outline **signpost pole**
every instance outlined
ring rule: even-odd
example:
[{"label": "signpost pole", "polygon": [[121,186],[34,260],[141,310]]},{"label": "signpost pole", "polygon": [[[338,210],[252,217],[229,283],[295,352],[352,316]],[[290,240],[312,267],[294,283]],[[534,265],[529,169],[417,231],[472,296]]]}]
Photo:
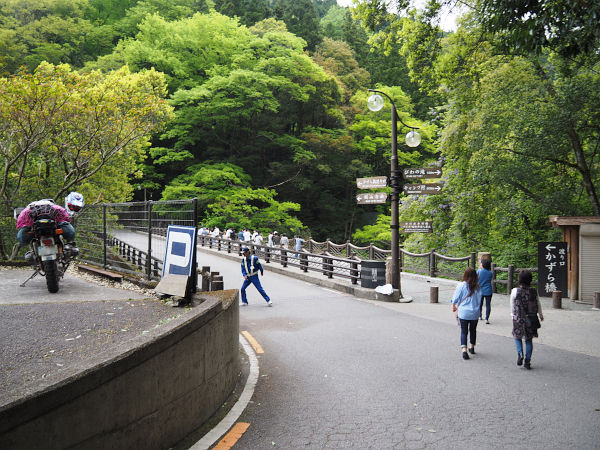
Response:
[{"label": "signpost pole", "polygon": [[392,131],[392,139],[391,148],[392,152],[391,161],[391,260],[391,279],[393,288],[400,290],[400,297],[402,297],[399,267],[399,211],[398,206],[399,196],[398,173],[397,138],[397,115],[394,103],[391,101]]}]

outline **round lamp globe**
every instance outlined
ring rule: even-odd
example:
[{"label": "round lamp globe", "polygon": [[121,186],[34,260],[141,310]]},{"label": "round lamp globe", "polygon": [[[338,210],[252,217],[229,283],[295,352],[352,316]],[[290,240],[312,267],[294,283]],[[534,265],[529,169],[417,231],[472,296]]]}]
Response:
[{"label": "round lamp globe", "polygon": [[412,147],[416,147],[420,144],[421,140],[421,137],[419,133],[413,130],[411,130],[406,136],[405,141],[407,146]]},{"label": "round lamp globe", "polygon": [[384,102],[382,95],[374,94],[368,98],[367,103],[368,108],[372,111],[379,111],[383,108]]}]

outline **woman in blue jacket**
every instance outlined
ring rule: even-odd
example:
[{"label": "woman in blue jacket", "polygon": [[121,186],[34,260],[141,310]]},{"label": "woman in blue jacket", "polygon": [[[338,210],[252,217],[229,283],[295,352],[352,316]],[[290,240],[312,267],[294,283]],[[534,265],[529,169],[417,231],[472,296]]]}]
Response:
[{"label": "woman in blue jacket", "polygon": [[493,292],[491,282],[492,282],[493,274],[490,269],[491,269],[491,260],[486,258],[481,260],[481,268],[477,272],[479,285],[481,286],[482,294],[483,299],[482,300],[479,315],[479,319],[482,320],[482,316],[483,300],[485,300],[486,308],[486,319],[485,317],[486,324],[490,324],[489,320],[491,309],[491,300]]},{"label": "woman in blue jacket", "polygon": [[451,300],[453,311],[459,320],[461,328],[461,346],[463,359],[468,360],[470,355],[467,352],[467,334],[470,338],[470,343],[469,352],[475,355],[476,333],[482,296],[481,288],[478,283],[477,273],[474,269],[469,267],[465,271],[463,277],[463,281],[457,285],[452,300]]}]

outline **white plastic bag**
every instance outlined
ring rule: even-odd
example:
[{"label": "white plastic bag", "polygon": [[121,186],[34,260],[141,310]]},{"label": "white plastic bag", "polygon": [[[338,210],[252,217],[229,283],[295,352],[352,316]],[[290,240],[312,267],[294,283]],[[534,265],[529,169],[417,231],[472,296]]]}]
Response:
[{"label": "white plastic bag", "polygon": [[387,284],[385,285],[376,287],[375,290],[377,292],[386,295],[392,295],[393,291],[393,287],[391,284]]}]

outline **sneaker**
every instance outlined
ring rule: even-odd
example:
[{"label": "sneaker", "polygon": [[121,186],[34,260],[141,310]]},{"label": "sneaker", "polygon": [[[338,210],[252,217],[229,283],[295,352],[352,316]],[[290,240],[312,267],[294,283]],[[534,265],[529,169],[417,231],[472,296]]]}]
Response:
[{"label": "sneaker", "polygon": [[273,303],[270,299],[268,302],[267,300],[267,305],[270,307],[274,306],[273,305]]},{"label": "sneaker", "polygon": [[517,365],[520,366],[523,364],[523,355],[519,353],[518,356]]},{"label": "sneaker", "polygon": [[488,324],[490,324],[489,319],[486,319],[485,323]]},{"label": "sneaker", "polygon": [[475,351],[474,346],[473,348],[469,348],[469,350],[468,350],[471,354],[475,354]]},{"label": "sneaker", "polygon": [[242,301],[241,306],[248,306],[248,302],[243,302]]},{"label": "sneaker", "polygon": [[465,351],[463,351],[462,354],[463,359],[467,360],[470,359],[470,358],[467,352]]},{"label": "sneaker", "polygon": [[530,370],[531,370],[530,360],[525,360],[524,367],[525,369]]}]

